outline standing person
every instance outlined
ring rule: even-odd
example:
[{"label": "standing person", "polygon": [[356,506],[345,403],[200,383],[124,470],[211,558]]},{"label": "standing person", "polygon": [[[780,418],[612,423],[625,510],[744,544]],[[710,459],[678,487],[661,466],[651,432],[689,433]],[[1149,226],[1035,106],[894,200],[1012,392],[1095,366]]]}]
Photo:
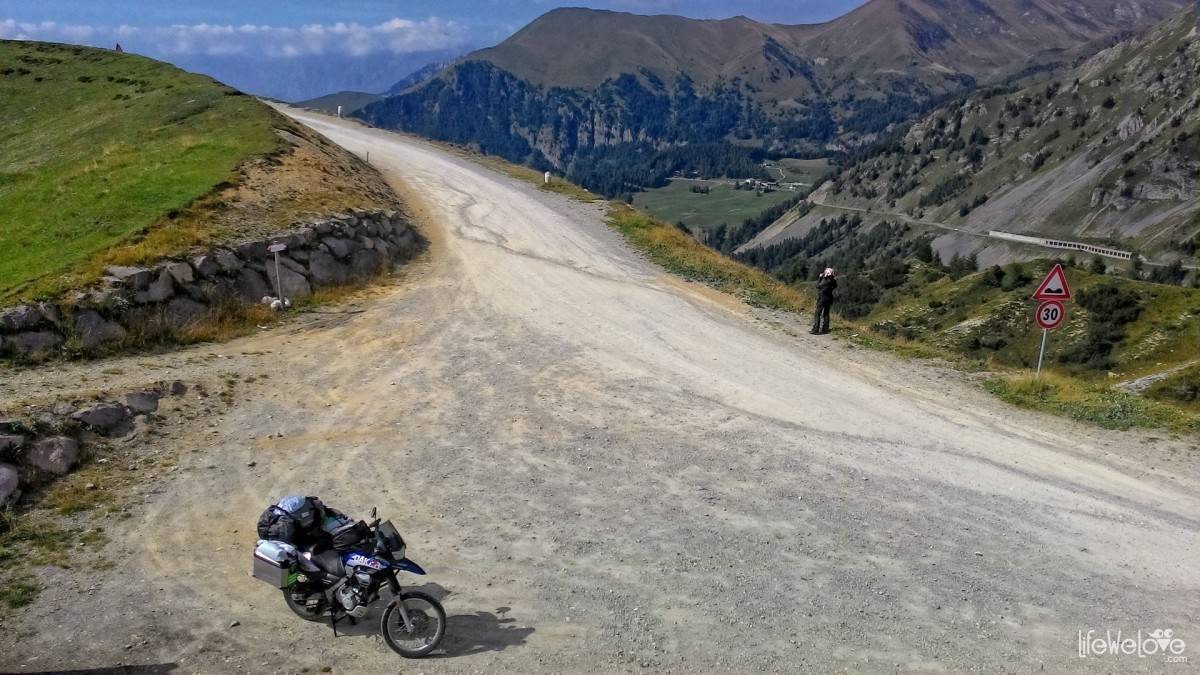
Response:
[{"label": "standing person", "polygon": [[816,335],[822,335],[830,332],[830,312],[834,299],[834,293],[837,287],[836,272],[833,268],[826,268],[819,278],[817,284],[817,302],[814,314],[814,321],[811,334]]}]

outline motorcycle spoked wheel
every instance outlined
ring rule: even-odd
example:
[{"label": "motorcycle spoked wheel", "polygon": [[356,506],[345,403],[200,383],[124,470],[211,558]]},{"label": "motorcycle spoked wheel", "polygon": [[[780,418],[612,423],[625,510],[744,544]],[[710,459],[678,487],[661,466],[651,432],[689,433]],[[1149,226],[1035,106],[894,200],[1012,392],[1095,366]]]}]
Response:
[{"label": "motorcycle spoked wheel", "polygon": [[[402,592],[397,600],[389,604],[381,617],[381,633],[388,646],[394,651],[406,658],[422,658],[432,653],[440,644],[445,635],[446,625],[446,617],[444,609],[437,600],[425,593],[416,591]],[[412,625],[411,631],[406,627],[403,616],[399,610],[398,603],[403,603]]]},{"label": "motorcycle spoked wheel", "polygon": [[305,604],[296,601],[293,597],[293,588],[284,588],[282,591],[287,606],[299,617],[307,621],[318,622],[322,621],[326,618],[327,608],[323,599],[318,602],[317,608],[314,612]]}]

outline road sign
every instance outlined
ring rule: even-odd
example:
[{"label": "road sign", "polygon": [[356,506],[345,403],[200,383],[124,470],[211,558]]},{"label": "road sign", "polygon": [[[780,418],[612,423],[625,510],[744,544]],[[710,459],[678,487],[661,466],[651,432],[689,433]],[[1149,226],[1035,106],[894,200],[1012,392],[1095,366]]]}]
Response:
[{"label": "road sign", "polygon": [[1073,298],[1065,275],[1065,272],[1060,264],[1056,264],[1051,270],[1045,279],[1040,285],[1033,296],[1034,299],[1041,300],[1069,300]]},{"label": "road sign", "polygon": [[276,243],[269,246],[268,251],[272,253],[276,253],[281,252],[287,249],[286,244],[280,243]]},{"label": "road sign", "polygon": [[1054,300],[1049,300],[1042,303],[1037,310],[1036,320],[1039,326],[1044,330],[1049,331],[1054,330],[1060,326],[1065,319],[1066,314],[1064,305],[1060,301]]}]

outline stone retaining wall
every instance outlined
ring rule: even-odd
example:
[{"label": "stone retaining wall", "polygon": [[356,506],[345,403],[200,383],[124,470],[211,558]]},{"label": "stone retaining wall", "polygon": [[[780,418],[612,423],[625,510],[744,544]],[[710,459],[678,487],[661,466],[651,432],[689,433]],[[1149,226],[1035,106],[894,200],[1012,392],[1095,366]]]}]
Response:
[{"label": "stone retaining wall", "polygon": [[395,211],[375,212],[359,211],[311,222],[267,239],[213,249],[185,260],[168,260],[151,267],[110,267],[101,282],[63,303],[32,303],[0,311],[0,354],[32,361],[60,354],[90,354],[112,351],[133,342],[175,334],[276,295],[276,269],[269,245],[282,242],[288,249],[280,255],[278,278],[284,297],[295,301],[311,294],[315,288],[347,284],[368,279],[395,263],[409,259],[419,248],[420,242],[404,215]]}]

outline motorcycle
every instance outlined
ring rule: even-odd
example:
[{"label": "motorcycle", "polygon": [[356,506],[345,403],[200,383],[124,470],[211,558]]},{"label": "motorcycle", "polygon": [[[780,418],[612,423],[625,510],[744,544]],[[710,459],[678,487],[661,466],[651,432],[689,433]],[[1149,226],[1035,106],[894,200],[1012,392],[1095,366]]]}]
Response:
[{"label": "motorcycle", "polygon": [[446,626],[445,610],[437,600],[424,592],[403,590],[397,577],[400,571],[425,576],[425,570],[405,556],[406,543],[390,521],[381,522],[373,508],[369,528],[371,535],[350,551],[342,554],[330,549],[316,554],[300,550],[284,542],[261,540],[254,551],[252,576],[281,589],[287,606],[302,619],[315,622],[329,619],[336,636],[338,622],[347,618],[352,624],[367,615],[368,607],[378,600],[385,585],[391,590],[392,598],[381,616],[380,631],[390,649],[407,658],[421,658],[435,651],[444,637]]}]

